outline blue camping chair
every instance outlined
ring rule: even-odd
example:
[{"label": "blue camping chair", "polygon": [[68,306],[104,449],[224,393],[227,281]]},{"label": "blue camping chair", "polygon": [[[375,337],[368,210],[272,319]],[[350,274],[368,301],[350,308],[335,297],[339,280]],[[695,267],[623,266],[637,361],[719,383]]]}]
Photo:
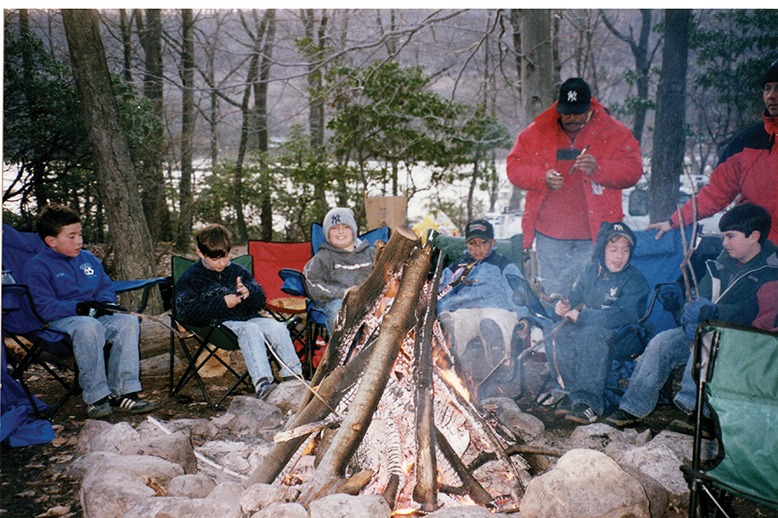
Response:
[{"label": "blue camping chair", "polygon": [[[71,396],[80,392],[76,373],[70,382],[55,363],[67,364],[73,355],[72,343],[68,334],[49,325],[38,313],[28,286],[21,283],[3,284],[3,293],[2,330],[4,338],[10,338],[18,347],[22,354],[18,357],[9,354],[8,362],[14,378],[21,384],[36,415],[53,416]],[[36,233],[18,231],[9,225],[3,223],[2,246],[2,260],[3,270],[17,276],[21,273],[26,262],[46,246]],[[24,378],[31,365],[39,365],[58,383],[65,389],[65,393],[54,405],[47,408],[40,405],[40,400],[34,397]],[[151,279],[124,281],[114,281],[113,285],[117,294],[143,288],[142,299],[135,312],[141,312],[145,309],[151,289],[168,281],[164,276]]]}]

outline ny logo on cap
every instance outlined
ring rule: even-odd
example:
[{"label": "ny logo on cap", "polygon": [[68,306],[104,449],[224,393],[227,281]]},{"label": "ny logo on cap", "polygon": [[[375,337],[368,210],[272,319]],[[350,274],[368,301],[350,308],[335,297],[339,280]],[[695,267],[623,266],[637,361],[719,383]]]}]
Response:
[{"label": "ny logo on cap", "polygon": [[341,220],[341,215],[339,214],[333,214],[331,217],[331,224],[333,225],[340,224]]},{"label": "ny logo on cap", "polygon": [[570,102],[577,102],[577,92],[574,90],[572,90],[567,93],[567,101]]},{"label": "ny logo on cap", "polygon": [[613,230],[620,231],[624,231],[624,229],[623,225],[617,223],[613,225]]}]

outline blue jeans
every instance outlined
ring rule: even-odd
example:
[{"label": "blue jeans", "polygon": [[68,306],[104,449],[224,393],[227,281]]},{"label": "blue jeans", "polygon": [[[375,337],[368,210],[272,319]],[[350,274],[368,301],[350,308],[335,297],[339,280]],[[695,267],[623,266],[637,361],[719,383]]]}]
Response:
[{"label": "blue jeans", "polygon": [[[51,325],[67,333],[72,339],[75,359],[79,370],[79,384],[83,391],[83,400],[89,405],[109,395],[124,395],[142,390],[139,369],[140,353],[139,349],[140,327],[137,316],[122,314],[115,314],[95,318],[87,316],[77,316],[67,317],[51,322]],[[112,344],[107,361],[107,370],[104,349],[107,340]]]},{"label": "blue jeans", "polygon": [[338,315],[343,305],[344,299],[333,299],[324,304],[322,308],[325,315],[325,323],[327,331],[329,336],[332,336],[332,331],[334,326],[334,322]]},{"label": "blue jeans", "polygon": [[[567,295],[576,276],[583,271],[591,260],[594,246],[592,240],[563,240],[551,238],[539,233],[535,233],[535,242],[539,276],[545,293],[549,295],[556,293]],[[553,308],[553,304],[547,305],[548,308]]]},{"label": "blue jeans", "polygon": [[237,335],[239,346],[244,357],[244,361],[255,387],[262,381],[273,381],[272,369],[269,363],[266,342],[280,359],[282,365],[279,373],[281,377],[301,374],[301,363],[298,357],[286,326],[282,323],[271,318],[258,317],[247,321],[227,321],[223,323]]},{"label": "blue jeans", "polygon": [[[680,327],[667,330],[658,334],[650,341],[643,354],[639,357],[628,386],[620,403],[619,408],[637,417],[642,418],[646,417],[653,412],[657,404],[661,390],[675,368],[690,364],[690,342],[683,329]],[[689,380],[694,384],[689,375]],[[694,404],[692,398],[692,409]]]},{"label": "blue jeans", "polygon": [[607,380],[613,359],[624,359],[639,353],[643,346],[632,333],[618,342],[612,342],[613,330],[593,325],[584,326],[568,323],[556,334],[555,345],[547,343],[546,352],[553,379],[557,368],[565,385],[564,390],[569,394],[571,407],[581,402],[591,407],[599,415],[603,414],[605,407],[604,395]]}]

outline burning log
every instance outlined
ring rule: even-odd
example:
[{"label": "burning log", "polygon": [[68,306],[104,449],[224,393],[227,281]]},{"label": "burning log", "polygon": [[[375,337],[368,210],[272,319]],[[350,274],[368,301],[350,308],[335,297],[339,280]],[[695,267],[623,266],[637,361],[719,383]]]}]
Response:
[{"label": "burning log", "polygon": [[248,483],[302,484],[298,502],[304,505],[333,492],[382,494],[398,513],[412,512],[417,505],[421,512],[429,512],[443,506],[474,502],[498,509],[504,504],[515,510],[530,477],[527,462],[512,449],[518,438],[469,400],[469,395],[456,374],[443,334],[436,319],[436,296],[440,265],[429,280],[432,247],[419,248],[417,238],[408,229],[398,229],[378,258],[368,281],[348,293],[331,341],[312,383],[319,397],[307,397],[293,421],[277,437],[277,443],[251,476]]}]

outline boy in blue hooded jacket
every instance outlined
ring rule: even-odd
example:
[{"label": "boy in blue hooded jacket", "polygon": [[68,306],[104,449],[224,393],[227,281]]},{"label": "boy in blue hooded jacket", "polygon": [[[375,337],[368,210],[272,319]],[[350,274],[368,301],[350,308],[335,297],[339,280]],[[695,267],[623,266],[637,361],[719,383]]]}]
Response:
[{"label": "boy in blue hooded jacket", "polygon": [[643,349],[642,343],[633,333],[629,333],[622,339],[614,341],[614,336],[620,328],[638,321],[645,311],[649,288],[646,278],[630,261],[637,237],[625,223],[605,223],[598,233],[592,261],[575,281],[567,298],[556,302],[555,313],[567,322],[560,327],[551,345],[549,360],[551,369],[563,383],[569,398],[558,406],[557,415],[564,415],[566,420],[583,424],[593,423],[604,411],[604,395],[608,373],[613,359],[636,357]]}]

